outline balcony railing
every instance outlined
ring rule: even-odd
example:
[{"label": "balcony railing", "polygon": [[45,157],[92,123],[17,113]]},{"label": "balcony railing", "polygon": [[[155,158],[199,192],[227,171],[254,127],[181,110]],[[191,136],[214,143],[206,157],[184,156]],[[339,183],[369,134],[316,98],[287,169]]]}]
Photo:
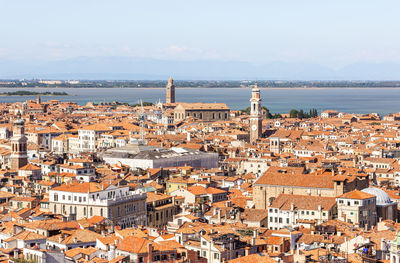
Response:
[{"label": "balcony railing", "polygon": [[139,194],[131,194],[124,196],[116,196],[112,198],[105,198],[101,199],[99,198],[93,199],[89,199],[90,203],[90,204],[97,205],[112,205],[120,203],[124,203],[124,202],[137,200],[146,199],[146,193],[143,193]]}]

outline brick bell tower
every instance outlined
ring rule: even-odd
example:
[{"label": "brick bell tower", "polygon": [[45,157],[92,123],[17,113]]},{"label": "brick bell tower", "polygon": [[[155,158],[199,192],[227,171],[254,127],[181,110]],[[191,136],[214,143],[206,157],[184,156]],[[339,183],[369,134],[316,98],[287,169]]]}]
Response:
[{"label": "brick bell tower", "polygon": [[27,138],[25,135],[25,122],[21,117],[21,113],[19,112],[16,119],[14,120],[13,125],[13,137],[11,138],[11,142],[12,152],[10,158],[10,168],[13,170],[17,170],[22,167],[26,165],[28,163],[27,148]]},{"label": "brick bell tower", "polygon": [[250,117],[250,142],[253,143],[257,141],[257,139],[261,138],[262,136],[262,117],[261,102],[262,100],[260,96],[260,91],[256,82],[252,90],[252,95],[250,100],[251,104]]},{"label": "brick bell tower", "polygon": [[175,103],[175,85],[173,84],[173,80],[171,76],[168,80],[168,83],[166,87],[166,103]]}]

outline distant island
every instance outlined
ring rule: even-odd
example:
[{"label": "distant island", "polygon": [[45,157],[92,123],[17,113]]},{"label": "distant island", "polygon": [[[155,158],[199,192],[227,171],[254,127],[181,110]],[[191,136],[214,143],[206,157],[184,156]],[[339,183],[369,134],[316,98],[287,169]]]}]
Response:
[{"label": "distant island", "polygon": [[[160,80],[35,80],[22,80],[0,79],[0,88],[30,89],[41,88],[51,89],[64,88],[161,88],[165,88],[168,79]],[[400,88],[400,81],[345,81],[321,81],[315,80],[311,81],[291,80],[262,80],[258,79],[258,88],[334,88]],[[249,88],[255,84],[255,80],[175,80],[174,83],[177,88]]]},{"label": "distant island", "polygon": [[0,96],[30,96],[34,95],[47,96],[68,96],[69,94],[65,92],[43,92],[25,91],[21,91],[20,89],[20,91],[0,93]]}]

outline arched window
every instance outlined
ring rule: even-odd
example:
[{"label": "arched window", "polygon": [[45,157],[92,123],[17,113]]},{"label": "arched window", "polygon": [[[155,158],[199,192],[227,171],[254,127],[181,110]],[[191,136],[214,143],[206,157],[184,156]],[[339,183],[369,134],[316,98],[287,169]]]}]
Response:
[{"label": "arched window", "polygon": [[86,207],[84,207],[83,211],[84,209],[84,216],[86,216]]},{"label": "arched window", "polygon": [[74,214],[77,214],[77,207],[75,205],[74,210]]},{"label": "arched window", "polygon": [[54,204],[54,213],[58,212],[57,211],[56,204]]},{"label": "arched window", "polygon": [[71,205],[70,208],[70,213],[71,215],[73,210],[71,209],[73,209]]},{"label": "arched window", "polygon": [[90,216],[93,216],[93,208],[91,206],[90,211]]},{"label": "arched window", "polygon": [[100,211],[100,216],[103,216],[103,208],[101,208]]}]

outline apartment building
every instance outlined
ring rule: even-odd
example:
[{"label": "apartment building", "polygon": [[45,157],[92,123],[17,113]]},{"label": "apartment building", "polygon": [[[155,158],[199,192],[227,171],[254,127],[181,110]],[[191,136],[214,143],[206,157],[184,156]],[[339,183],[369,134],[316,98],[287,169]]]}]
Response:
[{"label": "apartment building", "polygon": [[358,190],[353,191],[349,192],[342,195],[337,198],[338,210],[338,219],[342,221],[354,224],[357,224],[361,227],[366,227],[368,228],[375,225],[377,221],[376,204],[376,196],[371,194],[366,193]]},{"label": "apartment building", "polygon": [[68,183],[54,188],[49,191],[49,203],[50,211],[56,214],[61,214],[67,217],[71,220],[78,220],[84,218],[95,216],[101,216],[111,220],[113,224],[121,226],[123,228],[135,225],[146,225],[147,221],[146,202],[146,194],[138,192],[129,191],[129,186],[117,186],[105,183],[85,182],[83,183]]},{"label": "apartment building", "polygon": [[269,219],[268,224],[268,229],[278,230],[285,227],[294,227],[299,226],[306,221],[313,221],[318,224],[320,224],[335,217],[337,213],[336,200],[334,197],[327,197],[309,196],[297,195],[281,194],[275,199],[269,207],[268,214]]},{"label": "apartment building", "polygon": [[147,199],[146,203],[147,207],[147,225],[151,227],[163,228],[165,226],[171,221],[173,220],[173,217],[176,213],[177,209],[174,202],[174,197],[169,196],[164,194],[148,192],[147,195]]},{"label": "apartment building", "polygon": [[99,141],[102,138],[101,135],[112,130],[109,126],[102,124],[94,124],[82,128],[78,130],[78,135],[80,148],[80,152],[93,152],[97,149]]}]

